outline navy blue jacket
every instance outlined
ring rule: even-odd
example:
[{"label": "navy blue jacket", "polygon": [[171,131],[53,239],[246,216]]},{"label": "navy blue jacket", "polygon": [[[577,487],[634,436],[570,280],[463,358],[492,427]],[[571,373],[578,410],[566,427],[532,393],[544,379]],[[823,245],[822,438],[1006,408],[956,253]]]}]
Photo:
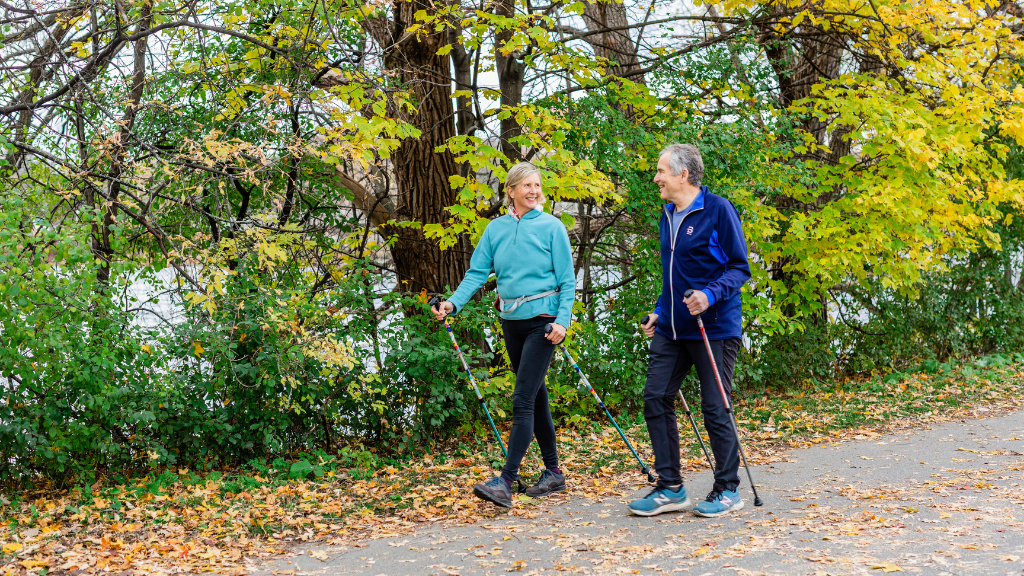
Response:
[{"label": "navy blue jacket", "polygon": [[742,327],[741,287],[751,277],[742,225],[735,207],[726,199],[711,193],[706,186],[701,186],[700,192],[676,229],[672,229],[672,216],[676,207],[671,203],[664,206],[659,226],[663,275],[663,287],[654,312],[659,315],[655,331],[673,340],[702,340],[696,317],[690,314],[683,300],[683,295],[688,289],[703,290],[708,297],[709,307],[702,315],[707,335],[710,341],[741,337]]}]

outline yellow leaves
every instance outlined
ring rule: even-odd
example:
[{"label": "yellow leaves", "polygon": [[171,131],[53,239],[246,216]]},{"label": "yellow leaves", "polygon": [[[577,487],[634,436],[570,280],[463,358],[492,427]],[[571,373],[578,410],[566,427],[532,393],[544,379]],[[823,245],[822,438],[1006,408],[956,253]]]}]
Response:
[{"label": "yellow leaves", "polygon": [[349,370],[356,366],[356,358],[351,346],[337,341],[334,334],[329,334],[324,336],[315,338],[306,343],[303,348],[303,353],[309,357],[318,359],[323,365],[322,370],[326,373],[334,375],[338,374],[340,370]]},{"label": "yellow leaves", "polygon": [[[1005,153],[991,142],[993,132],[1024,143],[1024,90],[1012,80],[1011,65],[999,53],[1024,54],[1024,43],[995,19],[950,0],[924,0],[911,6],[904,3],[851,3],[845,0],[829,0],[812,13],[798,12],[786,25],[819,25],[828,19],[859,30],[856,49],[911,71],[900,84],[885,75],[852,73],[816,84],[811,97],[791,106],[790,111],[853,129],[845,138],[853,151],[834,165],[806,164],[818,186],[783,186],[783,193],[801,202],[817,204],[817,210],[792,216],[787,239],[777,251],[757,250],[767,261],[787,260],[789,271],[826,286],[871,274],[885,285],[908,292],[924,271],[942,268],[944,256],[972,249],[980,241],[995,249],[1001,239],[987,228],[996,217],[995,204],[1024,197],[1020,182],[1007,182],[1001,161]],[[908,29],[925,40],[949,46],[936,54],[914,48]],[[805,154],[820,145],[812,134],[806,132],[795,153]],[[811,288],[806,294],[774,294],[775,299],[796,303],[821,291]],[[842,190],[844,195],[822,204],[821,198],[832,190]]]},{"label": "yellow leaves", "polygon": [[205,350],[199,341],[195,341],[192,343],[193,351],[194,355],[198,358],[205,352]]},{"label": "yellow leaves", "polygon": [[20,543],[10,542],[12,543],[5,543],[2,548],[4,554],[11,554],[20,551],[24,546]]},{"label": "yellow leaves", "polygon": [[899,572],[903,572],[904,570],[898,566],[894,564],[890,563],[878,563],[871,566],[872,569],[881,569],[884,573]]}]

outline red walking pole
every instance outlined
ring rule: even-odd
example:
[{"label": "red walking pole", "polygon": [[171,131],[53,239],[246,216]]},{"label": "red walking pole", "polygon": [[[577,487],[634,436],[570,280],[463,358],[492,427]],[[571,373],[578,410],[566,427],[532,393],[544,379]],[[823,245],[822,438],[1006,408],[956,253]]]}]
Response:
[{"label": "red walking pole", "polygon": [[[762,506],[763,502],[758,495],[742,446],[735,417],[727,395],[722,384],[717,366],[710,343],[706,334],[701,315],[697,315],[698,325],[708,353],[714,372],[716,380],[722,399],[730,418],[739,449],[740,454],[754,495],[754,506]],[[689,297],[695,292],[691,289],[684,292],[684,299]]]}]

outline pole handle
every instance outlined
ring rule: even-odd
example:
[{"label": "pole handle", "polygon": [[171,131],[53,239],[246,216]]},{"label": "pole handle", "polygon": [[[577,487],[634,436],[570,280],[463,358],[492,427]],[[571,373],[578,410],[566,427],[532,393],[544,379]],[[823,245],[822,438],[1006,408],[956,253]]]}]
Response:
[{"label": "pole handle", "polygon": [[[683,294],[684,298],[688,298],[694,293],[694,289],[688,289]],[[697,314],[698,321],[700,321],[701,315],[702,314]]]},{"label": "pole handle", "polygon": [[553,327],[550,323],[546,325],[545,330],[544,329],[545,334],[549,334],[553,331]]},{"label": "pole handle", "polygon": [[428,303],[431,307],[433,309],[437,309],[440,303],[440,299],[438,296],[434,296]]}]

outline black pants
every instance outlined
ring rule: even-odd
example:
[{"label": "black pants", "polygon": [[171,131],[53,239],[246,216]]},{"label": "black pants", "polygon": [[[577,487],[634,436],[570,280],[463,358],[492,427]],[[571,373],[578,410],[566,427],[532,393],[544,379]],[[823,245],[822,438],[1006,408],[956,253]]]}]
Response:
[{"label": "black pants", "polygon": [[[701,406],[715,461],[715,489],[735,490],[738,485],[739,447],[732,429],[732,423],[723,402],[703,340],[672,340],[656,332],[650,347],[650,357],[644,394],[644,413],[654,453],[659,486],[673,486],[681,483],[679,434],[675,409],[676,399],[682,380],[695,365],[700,382]],[[736,358],[740,345],[740,339],[710,341],[725,391],[731,404],[731,384]]]},{"label": "black pants", "polygon": [[519,468],[531,442],[536,437],[545,466],[549,468],[558,466],[555,430],[551,415],[545,377],[556,347],[545,336],[544,328],[555,319],[543,316],[525,320],[503,320],[502,324],[505,343],[513,371],[516,375],[512,412],[513,424],[508,443],[508,457],[501,476],[513,483],[519,478]]}]

